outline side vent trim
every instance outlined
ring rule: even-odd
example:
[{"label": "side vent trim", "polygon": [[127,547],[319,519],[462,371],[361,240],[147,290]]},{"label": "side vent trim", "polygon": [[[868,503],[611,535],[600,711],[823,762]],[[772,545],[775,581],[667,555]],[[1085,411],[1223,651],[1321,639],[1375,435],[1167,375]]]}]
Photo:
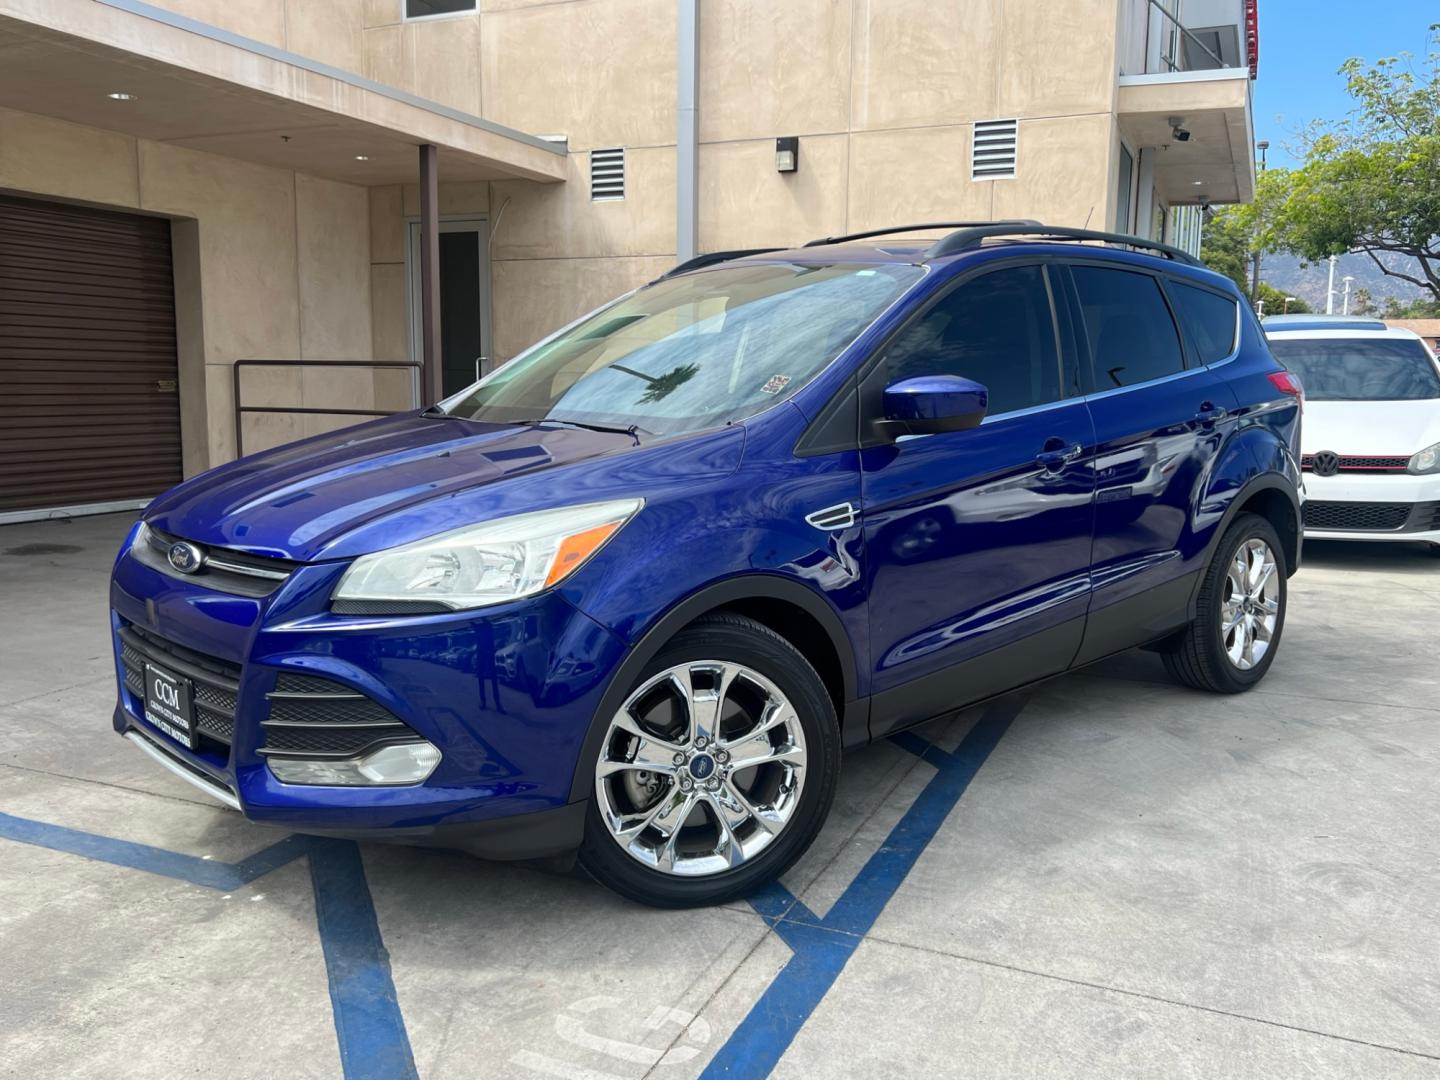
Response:
[{"label": "side vent trim", "polygon": [[806,516],[804,520],[815,528],[825,531],[839,531],[854,527],[858,520],[858,509],[852,504],[847,502],[820,509]]},{"label": "side vent trim", "polygon": [[623,148],[590,150],[590,184],[592,201],[620,200],[625,198],[625,152]]},{"label": "side vent trim", "polygon": [[972,181],[1015,178],[1016,174],[1018,141],[1018,121],[1014,119],[978,121],[974,124],[971,152],[971,165]]}]

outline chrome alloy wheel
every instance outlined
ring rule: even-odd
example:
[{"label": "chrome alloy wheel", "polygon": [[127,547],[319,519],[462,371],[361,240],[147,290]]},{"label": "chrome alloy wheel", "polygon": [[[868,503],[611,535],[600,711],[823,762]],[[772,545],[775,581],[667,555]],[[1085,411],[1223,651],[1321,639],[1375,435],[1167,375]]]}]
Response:
[{"label": "chrome alloy wheel", "polygon": [[709,875],[733,869],[759,854],[783,832],[799,805],[806,769],[806,745],[801,723],[791,703],[773,682],[752,669],[727,661],[695,660],[660,671],[634,691],[611,720],[596,767],[596,794],[601,817],[614,841],[639,863],[668,874],[691,877]]},{"label": "chrome alloy wheel", "polygon": [[1252,537],[1238,548],[1226,570],[1226,577],[1221,605],[1221,632],[1223,647],[1230,662],[1239,670],[1250,670],[1264,658],[1273,640],[1280,612],[1280,583],[1275,555],[1264,540]]}]

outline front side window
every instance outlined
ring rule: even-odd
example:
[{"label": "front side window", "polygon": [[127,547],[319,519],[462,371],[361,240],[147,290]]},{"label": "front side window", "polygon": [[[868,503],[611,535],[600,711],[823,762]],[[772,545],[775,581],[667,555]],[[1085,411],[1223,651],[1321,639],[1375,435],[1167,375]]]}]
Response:
[{"label": "front side window", "polygon": [[1190,338],[1201,363],[1210,364],[1225,359],[1234,351],[1238,320],[1237,302],[1233,299],[1211,291],[1171,281],[1170,290],[1181,322]]},{"label": "front side window", "polygon": [[1270,350],[1277,360],[1300,377],[1306,398],[1313,401],[1335,400],[1340,401],[1423,400],[1440,398],[1440,377],[1424,346],[1419,341],[1396,339],[1337,339],[1273,339],[1269,341]]},{"label": "front side window", "polygon": [[1060,368],[1048,293],[1042,270],[1036,265],[994,271],[956,287],[899,335],[887,353],[889,382],[917,376],[943,374],[962,376],[983,384],[989,391],[989,414],[994,415],[1050,402],[1062,398]]},{"label": "front side window", "polygon": [[1086,385],[1089,393],[1134,385],[1183,371],[1185,366],[1178,332],[1157,279],[1150,275],[1109,268],[1076,265],[1071,270],[1083,316],[1091,357],[1091,368]]},{"label": "front side window", "polygon": [[670,434],[712,427],[753,415],[789,397],[819,373],[925,272],[920,267],[903,264],[766,264],[729,266],[661,281],[618,301],[508,363],[459,396],[441,403],[446,414],[483,422],[506,423],[546,420],[629,427],[651,434]]}]

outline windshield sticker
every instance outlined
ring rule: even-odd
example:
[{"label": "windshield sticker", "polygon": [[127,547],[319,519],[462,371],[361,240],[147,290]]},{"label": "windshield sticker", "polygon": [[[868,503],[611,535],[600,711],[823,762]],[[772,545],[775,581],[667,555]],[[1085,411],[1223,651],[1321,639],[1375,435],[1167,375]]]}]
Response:
[{"label": "windshield sticker", "polygon": [[776,394],[783,390],[791,380],[789,375],[774,375],[761,387],[761,391],[768,394]]}]

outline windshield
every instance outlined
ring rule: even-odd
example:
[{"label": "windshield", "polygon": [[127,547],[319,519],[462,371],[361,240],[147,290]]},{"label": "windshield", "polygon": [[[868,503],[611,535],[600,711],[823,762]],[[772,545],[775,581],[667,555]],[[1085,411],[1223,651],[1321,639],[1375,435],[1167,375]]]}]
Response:
[{"label": "windshield", "polygon": [[784,400],[815,376],[923,273],[921,268],[904,264],[862,265],[753,264],[727,267],[665,280],[634,293],[524,353],[441,407],[451,416],[498,423],[546,419],[638,429],[655,435],[692,431],[744,418]]},{"label": "windshield", "polygon": [[1440,376],[1423,345],[1419,341],[1395,339],[1331,339],[1270,339],[1269,344],[1272,354],[1288,369],[1298,374],[1303,384],[1306,398],[1313,401],[1334,400],[1368,401],[1391,400],[1416,400],[1440,398]]}]

